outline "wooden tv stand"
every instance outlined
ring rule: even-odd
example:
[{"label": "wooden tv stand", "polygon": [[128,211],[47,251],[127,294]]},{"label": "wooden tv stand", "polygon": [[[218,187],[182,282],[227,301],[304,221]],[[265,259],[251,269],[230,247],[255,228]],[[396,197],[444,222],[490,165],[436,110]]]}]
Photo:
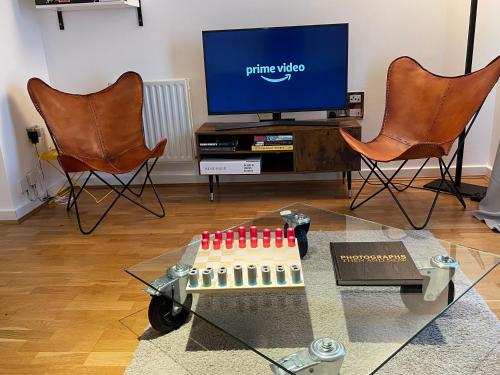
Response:
[{"label": "wooden tv stand", "polygon": [[[351,197],[351,171],[359,171],[361,165],[360,158],[344,141],[339,132],[339,128],[347,129],[357,139],[361,139],[361,127],[355,119],[325,119],[325,123],[332,123],[332,125],[300,125],[300,120],[291,125],[286,123],[265,127],[217,131],[215,126],[222,123],[209,122],[205,123],[195,132],[198,166],[201,159],[206,158],[228,158],[240,156],[254,156],[258,155],[262,157],[261,168],[261,174],[281,174],[304,173],[333,172],[343,172],[343,176],[347,176],[348,193]],[[254,135],[272,135],[293,134],[293,150],[287,151],[250,151]],[[201,142],[213,142],[217,140],[221,141],[232,140],[238,140],[238,148],[234,151],[202,151],[199,146]],[[219,175],[209,175],[210,200],[213,200],[213,177],[219,183]]]}]

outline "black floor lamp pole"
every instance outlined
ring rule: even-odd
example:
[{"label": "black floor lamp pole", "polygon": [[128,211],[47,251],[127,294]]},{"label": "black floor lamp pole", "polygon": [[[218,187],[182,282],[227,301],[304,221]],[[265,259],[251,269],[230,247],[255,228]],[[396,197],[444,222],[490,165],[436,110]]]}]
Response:
[{"label": "black floor lamp pole", "polygon": [[[461,183],[463,164],[463,159],[465,140],[465,130],[459,137],[455,175],[455,185],[463,196],[471,197],[477,200],[482,199],[486,193],[486,187],[471,184]],[[478,0],[471,0],[467,46],[465,68],[465,74],[471,73],[472,69],[472,65],[474,45],[476,24]],[[425,185],[424,187],[433,190],[438,190],[441,180],[437,179]],[[446,185],[443,191],[449,191],[449,187]]]},{"label": "black floor lamp pole", "polygon": [[[477,11],[477,6],[478,0],[472,0],[471,4],[469,22],[469,26],[468,35],[466,55],[465,70],[465,74],[471,73],[472,69],[472,64],[474,45],[476,23]],[[462,132],[459,138],[459,148],[457,154],[457,159],[455,175],[455,185],[460,188],[462,175],[463,160],[465,137],[465,132]]]}]

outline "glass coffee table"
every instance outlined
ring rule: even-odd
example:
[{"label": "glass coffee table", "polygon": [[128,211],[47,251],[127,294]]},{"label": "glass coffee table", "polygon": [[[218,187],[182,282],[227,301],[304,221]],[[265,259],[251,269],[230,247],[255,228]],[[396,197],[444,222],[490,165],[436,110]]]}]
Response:
[{"label": "glass coffee table", "polygon": [[[146,290],[152,297],[148,313],[151,324],[155,328],[143,335],[165,355],[188,374],[248,373],[253,374],[371,374],[380,369],[415,337],[464,296],[474,294],[474,286],[498,265],[500,259],[496,255],[435,239],[430,232],[397,229],[372,222],[297,203],[244,223],[236,223],[235,227],[281,228],[294,227],[302,252],[305,246],[299,238],[307,232],[307,252],[301,261],[304,288],[269,290],[260,289],[197,294],[187,291],[189,269],[194,263],[201,235],[186,246],[127,268],[126,272],[146,285]],[[423,277],[423,286],[337,286],[330,248],[330,242],[381,242],[401,240]],[[288,216],[288,224],[281,215],[283,211],[304,214],[300,217]]]}]

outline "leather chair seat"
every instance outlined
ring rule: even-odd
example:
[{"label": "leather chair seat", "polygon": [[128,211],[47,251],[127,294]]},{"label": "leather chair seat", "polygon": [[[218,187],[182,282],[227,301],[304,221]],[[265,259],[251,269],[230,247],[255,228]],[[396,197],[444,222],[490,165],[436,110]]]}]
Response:
[{"label": "leather chair seat", "polygon": [[403,140],[398,140],[383,134],[381,134],[371,141],[366,143],[360,141],[351,136],[346,130],[340,129],[341,134],[352,149],[374,161],[381,162],[388,162],[398,160],[402,160],[419,159],[431,157],[442,157],[448,153],[441,144],[433,143],[424,143],[412,144]]},{"label": "leather chair seat", "polygon": [[156,145],[154,149],[150,150],[143,145],[141,145],[134,149],[130,149],[125,151],[121,154],[109,159],[94,159],[75,157],[70,155],[62,154],[58,156],[59,162],[65,171],[70,172],[99,171],[114,174],[121,174],[130,172],[136,169],[138,165],[142,165],[146,160],[162,156],[167,143],[166,138]]}]

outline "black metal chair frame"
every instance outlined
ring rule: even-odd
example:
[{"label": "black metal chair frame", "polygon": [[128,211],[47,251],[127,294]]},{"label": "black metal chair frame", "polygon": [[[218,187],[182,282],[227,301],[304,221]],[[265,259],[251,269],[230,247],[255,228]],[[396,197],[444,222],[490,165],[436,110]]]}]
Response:
[{"label": "black metal chair frame", "polygon": [[[479,108],[475,113],[466,128],[464,137],[460,137],[458,146],[451,159],[448,164],[440,157],[438,158],[440,171],[441,180],[426,218],[422,225],[418,225],[414,223],[401,203],[397,198],[396,193],[403,192],[409,188],[431,158],[426,159],[407,185],[399,189],[393,181],[396,176],[409,160],[404,160],[394,173],[389,178],[379,167],[377,161],[370,160],[365,156],[360,154],[361,158],[370,169],[369,173],[350,205],[350,209],[354,210],[369,201],[383,191],[387,189],[404,216],[412,227],[417,230],[424,229],[430,220],[438,198],[443,188],[444,184],[448,185],[449,189],[462,205],[465,210],[466,204],[460,192],[457,188],[454,180],[449,171],[457,156],[458,150],[462,147],[466,137],[475,121],[478,114],[483,104]],[[367,183],[373,174],[381,183],[383,187],[368,197],[358,204],[356,202]]]},{"label": "black metal chair frame", "polygon": [[[118,182],[121,188],[117,188],[109,183],[95,171],[89,171],[89,172],[84,182],[77,191],[69,173],[65,172],[70,188],[69,196],[66,210],[69,212],[74,205],[78,224],[81,234],[89,234],[93,232],[117,202],[120,197],[126,198],[126,199],[154,215],[160,218],[165,217],[165,210],[152,180],[150,174],[156,163],[159,158],[155,158],[150,168],[147,160],[138,168],[128,182],[126,183],[115,174],[111,174]],[[101,216],[89,229],[84,229],[82,224],[77,201],[92,176],[94,176],[116,193],[115,197]],[[161,209],[161,213],[155,212],[141,203],[126,194],[127,190],[137,198],[141,197],[144,191],[147,181],[149,181]],[[146,171],[146,175],[139,192],[138,193],[132,190],[130,186],[145,166]]]}]

